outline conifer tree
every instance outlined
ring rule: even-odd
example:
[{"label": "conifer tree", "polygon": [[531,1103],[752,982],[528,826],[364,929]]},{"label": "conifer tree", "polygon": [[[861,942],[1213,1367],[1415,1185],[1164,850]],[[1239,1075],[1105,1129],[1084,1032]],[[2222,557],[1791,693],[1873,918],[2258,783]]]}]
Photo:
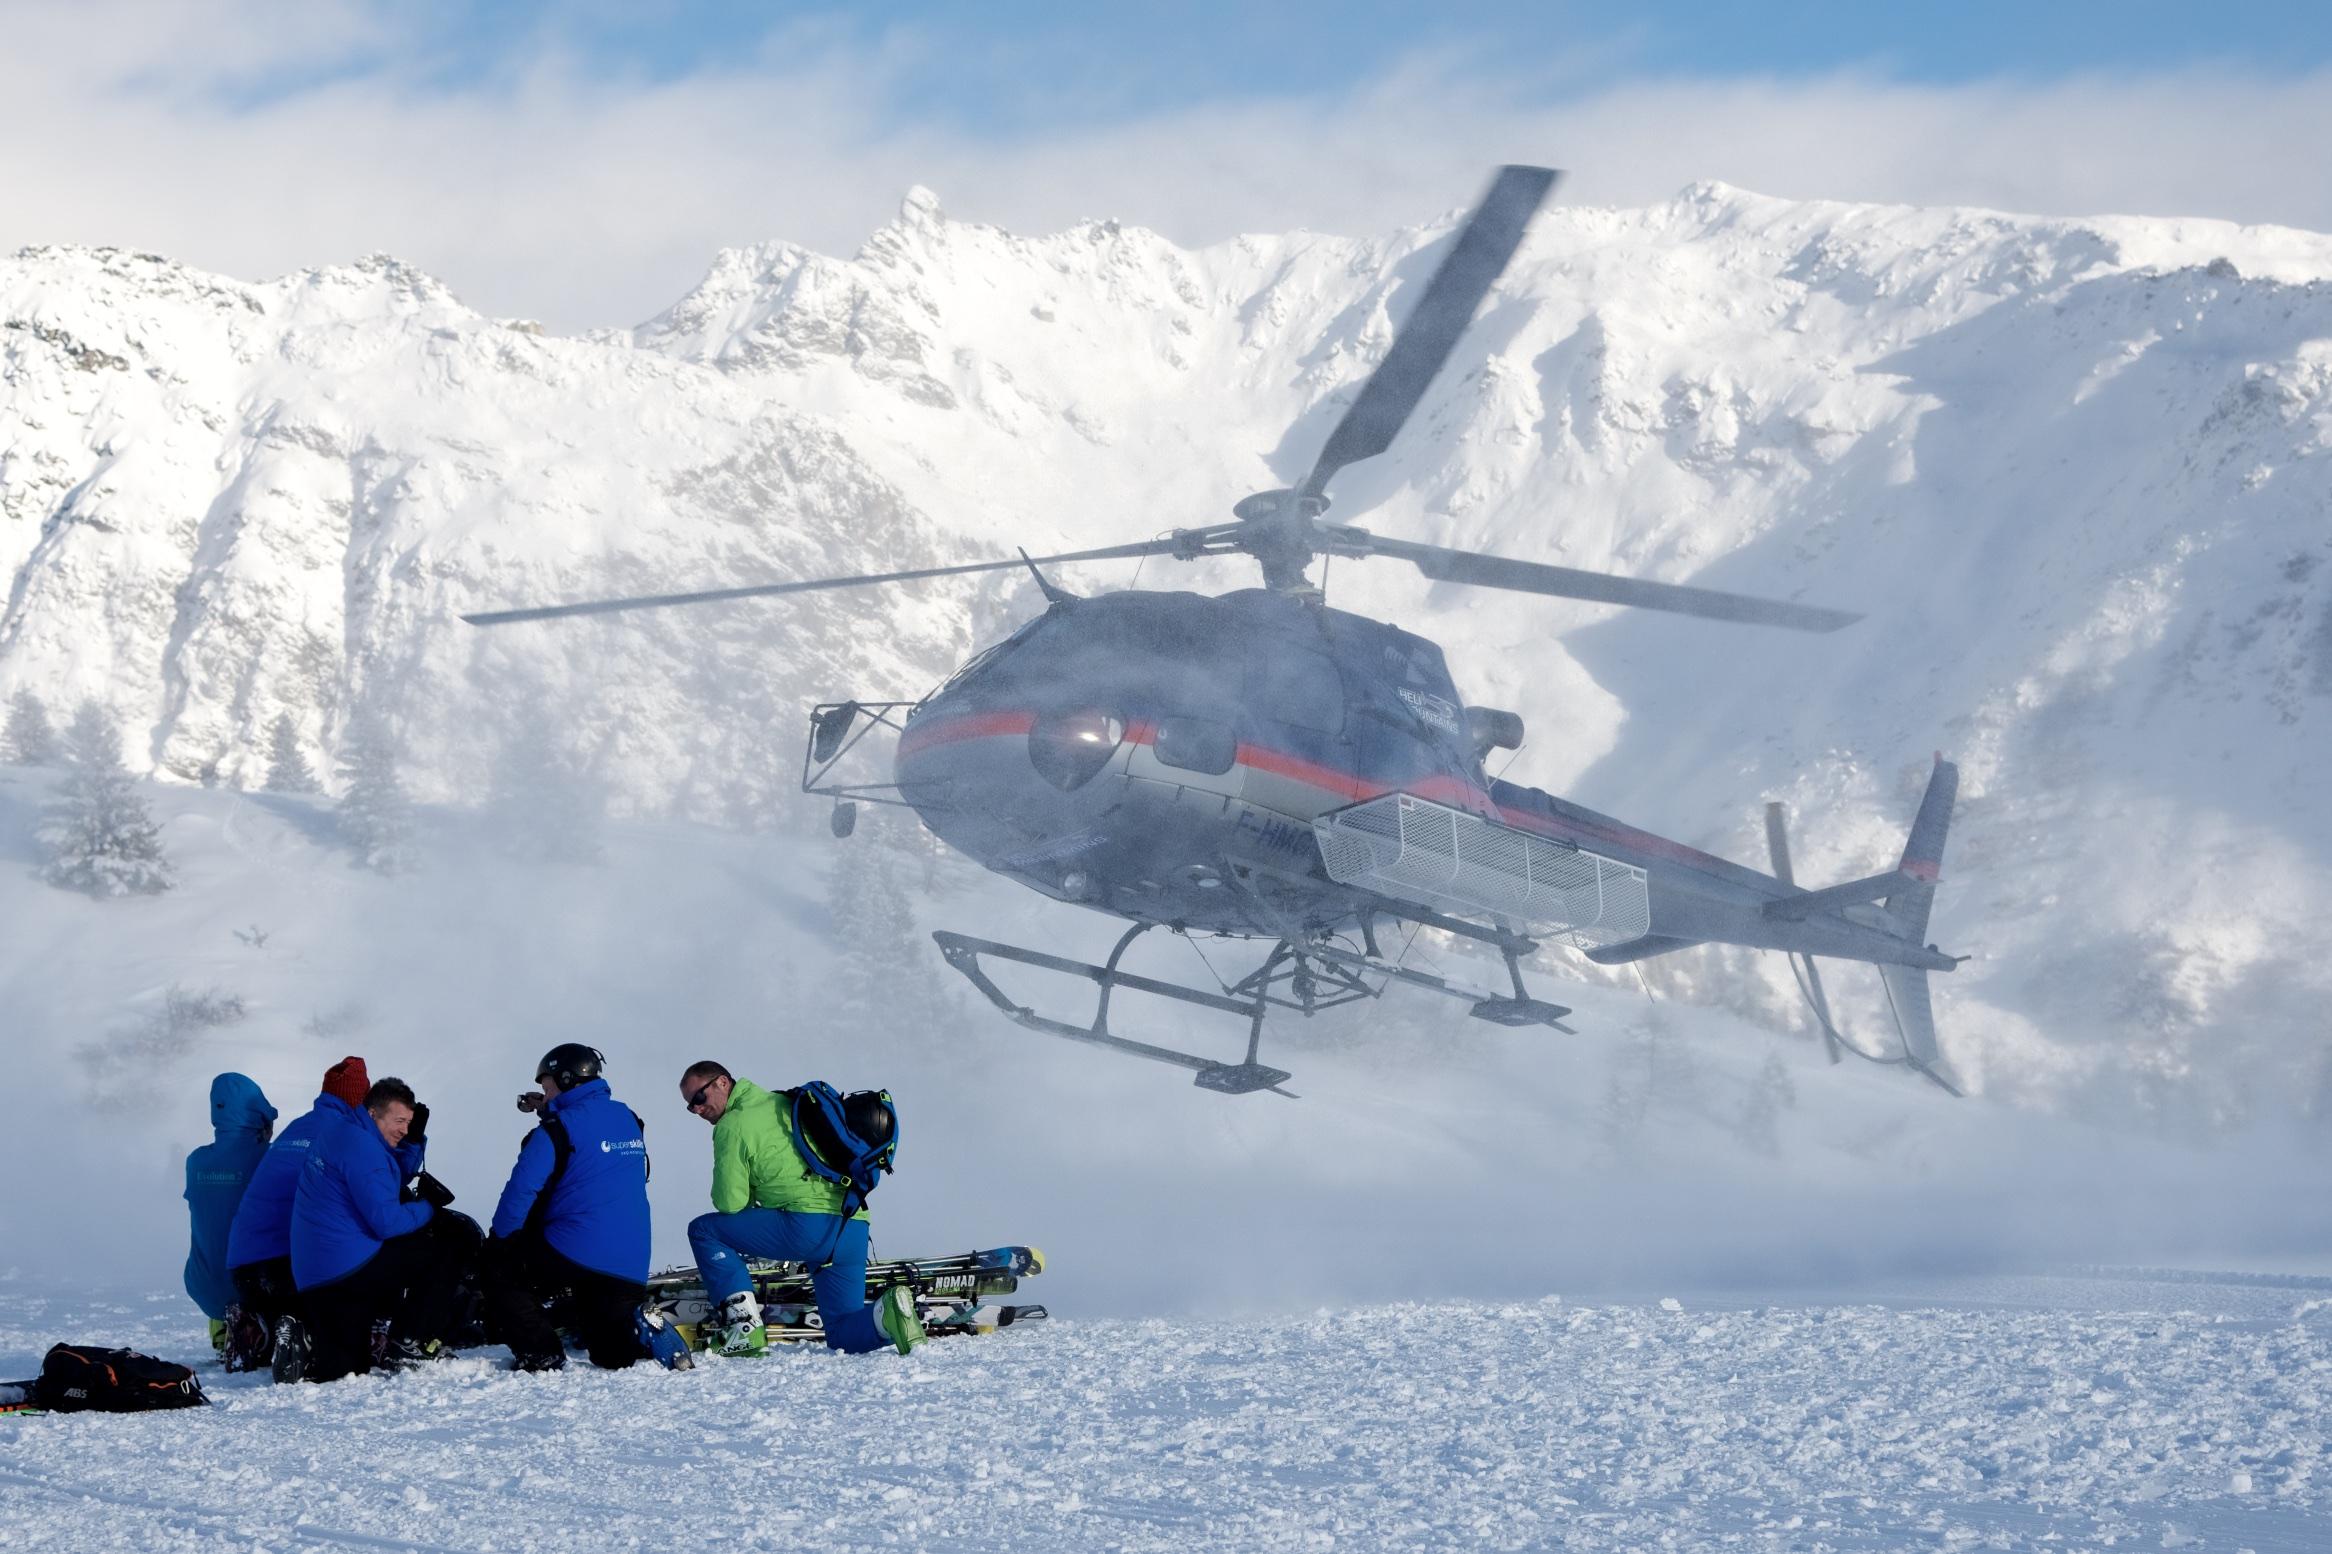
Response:
[{"label": "conifer tree", "polygon": [[20,689],[11,697],[5,727],[0,729],[0,759],[24,766],[52,766],[58,763],[61,753],[55,733],[44,705],[31,689]]},{"label": "conifer tree", "polygon": [[605,790],[577,753],[565,745],[557,725],[544,708],[537,704],[515,721],[499,747],[491,777],[487,813],[499,845],[512,856],[534,862],[595,862],[602,855],[601,832],[606,806]]},{"label": "conifer tree", "polygon": [[301,748],[298,732],[290,713],[280,713],[272,726],[270,737],[270,758],[265,783],[266,790],[280,793],[311,794],[321,791],[321,783]]},{"label": "conifer tree", "polygon": [[1775,1156],[1781,1152],[1781,1115],[1796,1105],[1796,1091],[1787,1067],[1778,1050],[1769,1050],[1743,1104],[1739,1120],[1739,1134],[1745,1145],[1762,1155]]},{"label": "conifer tree", "polygon": [[94,699],[83,702],[66,734],[65,753],[70,772],[43,813],[37,836],[44,853],[41,875],[52,884],[101,897],[161,893],[171,885],[171,868],[163,853],[157,828],[122,760],[120,732],[111,714]]},{"label": "conifer tree", "polygon": [[845,1022],[861,1034],[894,1036],[907,1045],[943,1041],[950,1012],[934,969],[935,950],[918,928],[913,907],[899,877],[902,861],[876,839],[880,832],[834,849],[828,881],[835,947],[847,980],[836,1007]]},{"label": "conifer tree", "polygon": [[386,875],[410,871],[419,861],[413,843],[414,824],[410,800],[398,775],[395,750],[384,718],[363,714],[353,722],[339,768],[344,787],[339,807],[339,828],[360,865]]}]

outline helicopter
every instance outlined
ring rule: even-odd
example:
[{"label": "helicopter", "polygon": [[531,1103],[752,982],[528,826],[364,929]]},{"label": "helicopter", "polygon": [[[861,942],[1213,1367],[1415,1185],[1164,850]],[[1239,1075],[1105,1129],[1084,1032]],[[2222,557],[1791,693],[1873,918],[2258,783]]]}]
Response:
[{"label": "helicopter", "polygon": [[[1191,1070],[1198,1087],[1226,1094],[1286,1091],[1291,1073],[1260,1060],[1266,1015],[1276,1007],[1309,1016],[1406,985],[1458,998],[1487,1023],[1570,1031],[1567,1008],[1531,994],[1522,962],[1553,938],[1610,967],[1711,943],[1784,951],[1834,1064],[1843,1052],[1911,1068],[1944,1088],[1927,976],[1961,962],[1924,941],[1957,786],[1957,768],[1939,754],[1898,864],[1883,873],[1811,891],[1795,884],[1780,805],[1766,808],[1771,873],[1761,873],[1488,772],[1492,752],[1522,747],[1520,716],[1463,701],[1437,644],[1392,624],[1329,606],[1309,570],[1321,558],[1404,560],[1429,579],[1808,632],[1836,632],[1861,618],[1849,611],[1543,564],[1391,538],[1325,519],[1330,479],[1391,445],[1506,266],[1559,174],[1543,167],[1501,167],[1301,482],[1237,501],[1230,521],[1064,554],[466,614],[478,626],[719,602],[1019,568],[1034,574],[1047,608],[914,702],[847,699],[811,708],[801,787],[834,800],[833,834],[850,835],[860,801],[904,805],[948,847],[1054,899],[1129,923],[1102,964],[944,930],[933,935],[941,955],[993,1005],[1024,1028]],[[1257,562],[1262,585],[1220,595],[1133,589],[1079,597],[1043,570],[1068,563],[1229,555]],[[1244,1020],[1246,1053],[1232,1062],[1140,1040],[1111,1027],[1118,992],[1157,996]],[[1267,945],[1256,969],[1211,989],[1137,974],[1121,964],[1136,939],[1155,929]],[[1876,965],[1900,1039],[1892,1056],[1849,1042],[1832,1019],[1816,956]],[[1505,990],[1472,989],[1386,953],[1386,936],[1404,924],[1486,944],[1503,960]],[[1097,1007],[1083,1024],[1041,1015],[998,983],[1000,962],[1093,984]],[[841,782],[836,768],[870,739],[891,743],[890,782]]]}]

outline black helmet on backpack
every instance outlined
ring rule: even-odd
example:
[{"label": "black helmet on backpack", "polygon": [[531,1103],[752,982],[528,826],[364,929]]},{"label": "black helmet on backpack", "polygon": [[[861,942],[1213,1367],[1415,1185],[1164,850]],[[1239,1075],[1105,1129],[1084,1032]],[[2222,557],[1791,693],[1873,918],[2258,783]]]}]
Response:
[{"label": "black helmet on backpack", "polygon": [[561,1090],[568,1090],[600,1076],[604,1057],[597,1049],[578,1043],[561,1043],[546,1053],[538,1063],[535,1076],[538,1081],[547,1076],[555,1081]]}]

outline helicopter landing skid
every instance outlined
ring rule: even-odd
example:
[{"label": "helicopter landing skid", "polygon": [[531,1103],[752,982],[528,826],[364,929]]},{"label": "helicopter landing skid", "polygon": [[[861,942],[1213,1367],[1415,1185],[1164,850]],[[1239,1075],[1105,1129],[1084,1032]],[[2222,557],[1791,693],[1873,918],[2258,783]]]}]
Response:
[{"label": "helicopter landing skid", "polygon": [[[1138,923],[1121,937],[1105,965],[1098,966],[1019,947],[939,930],[933,936],[948,964],[966,977],[999,1010],[1026,1028],[1193,1070],[1196,1086],[1227,1095],[1268,1091],[1292,1099],[1294,1094],[1280,1087],[1293,1075],[1257,1061],[1262,1023],[1268,1000],[1259,988],[1251,998],[1236,998],[1124,972],[1117,966],[1131,942],[1151,925]],[[1249,1021],[1248,1049],[1244,1062],[1226,1063],[1117,1035],[1107,1029],[1111,994],[1121,987],[1246,1017]],[[1094,982],[1100,987],[1093,1023],[1085,1028],[1041,1016],[1030,1007],[1014,1003],[981,965],[981,956],[991,956]]]}]

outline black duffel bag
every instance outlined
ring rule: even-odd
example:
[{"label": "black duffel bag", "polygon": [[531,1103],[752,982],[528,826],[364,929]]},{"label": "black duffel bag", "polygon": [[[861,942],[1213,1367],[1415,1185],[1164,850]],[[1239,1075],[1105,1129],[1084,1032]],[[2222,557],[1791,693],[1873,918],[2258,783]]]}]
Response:
[{"label": "black duffel bag", "polygon": [[88,1411],[129,1412],[202,1405],[208,1402],[194,1371],[185,1366],[129,1350],[58,1343],[45,1354],[40,1377],[30,1385],[31,1399],[37,1406],[57,1412]]}]

